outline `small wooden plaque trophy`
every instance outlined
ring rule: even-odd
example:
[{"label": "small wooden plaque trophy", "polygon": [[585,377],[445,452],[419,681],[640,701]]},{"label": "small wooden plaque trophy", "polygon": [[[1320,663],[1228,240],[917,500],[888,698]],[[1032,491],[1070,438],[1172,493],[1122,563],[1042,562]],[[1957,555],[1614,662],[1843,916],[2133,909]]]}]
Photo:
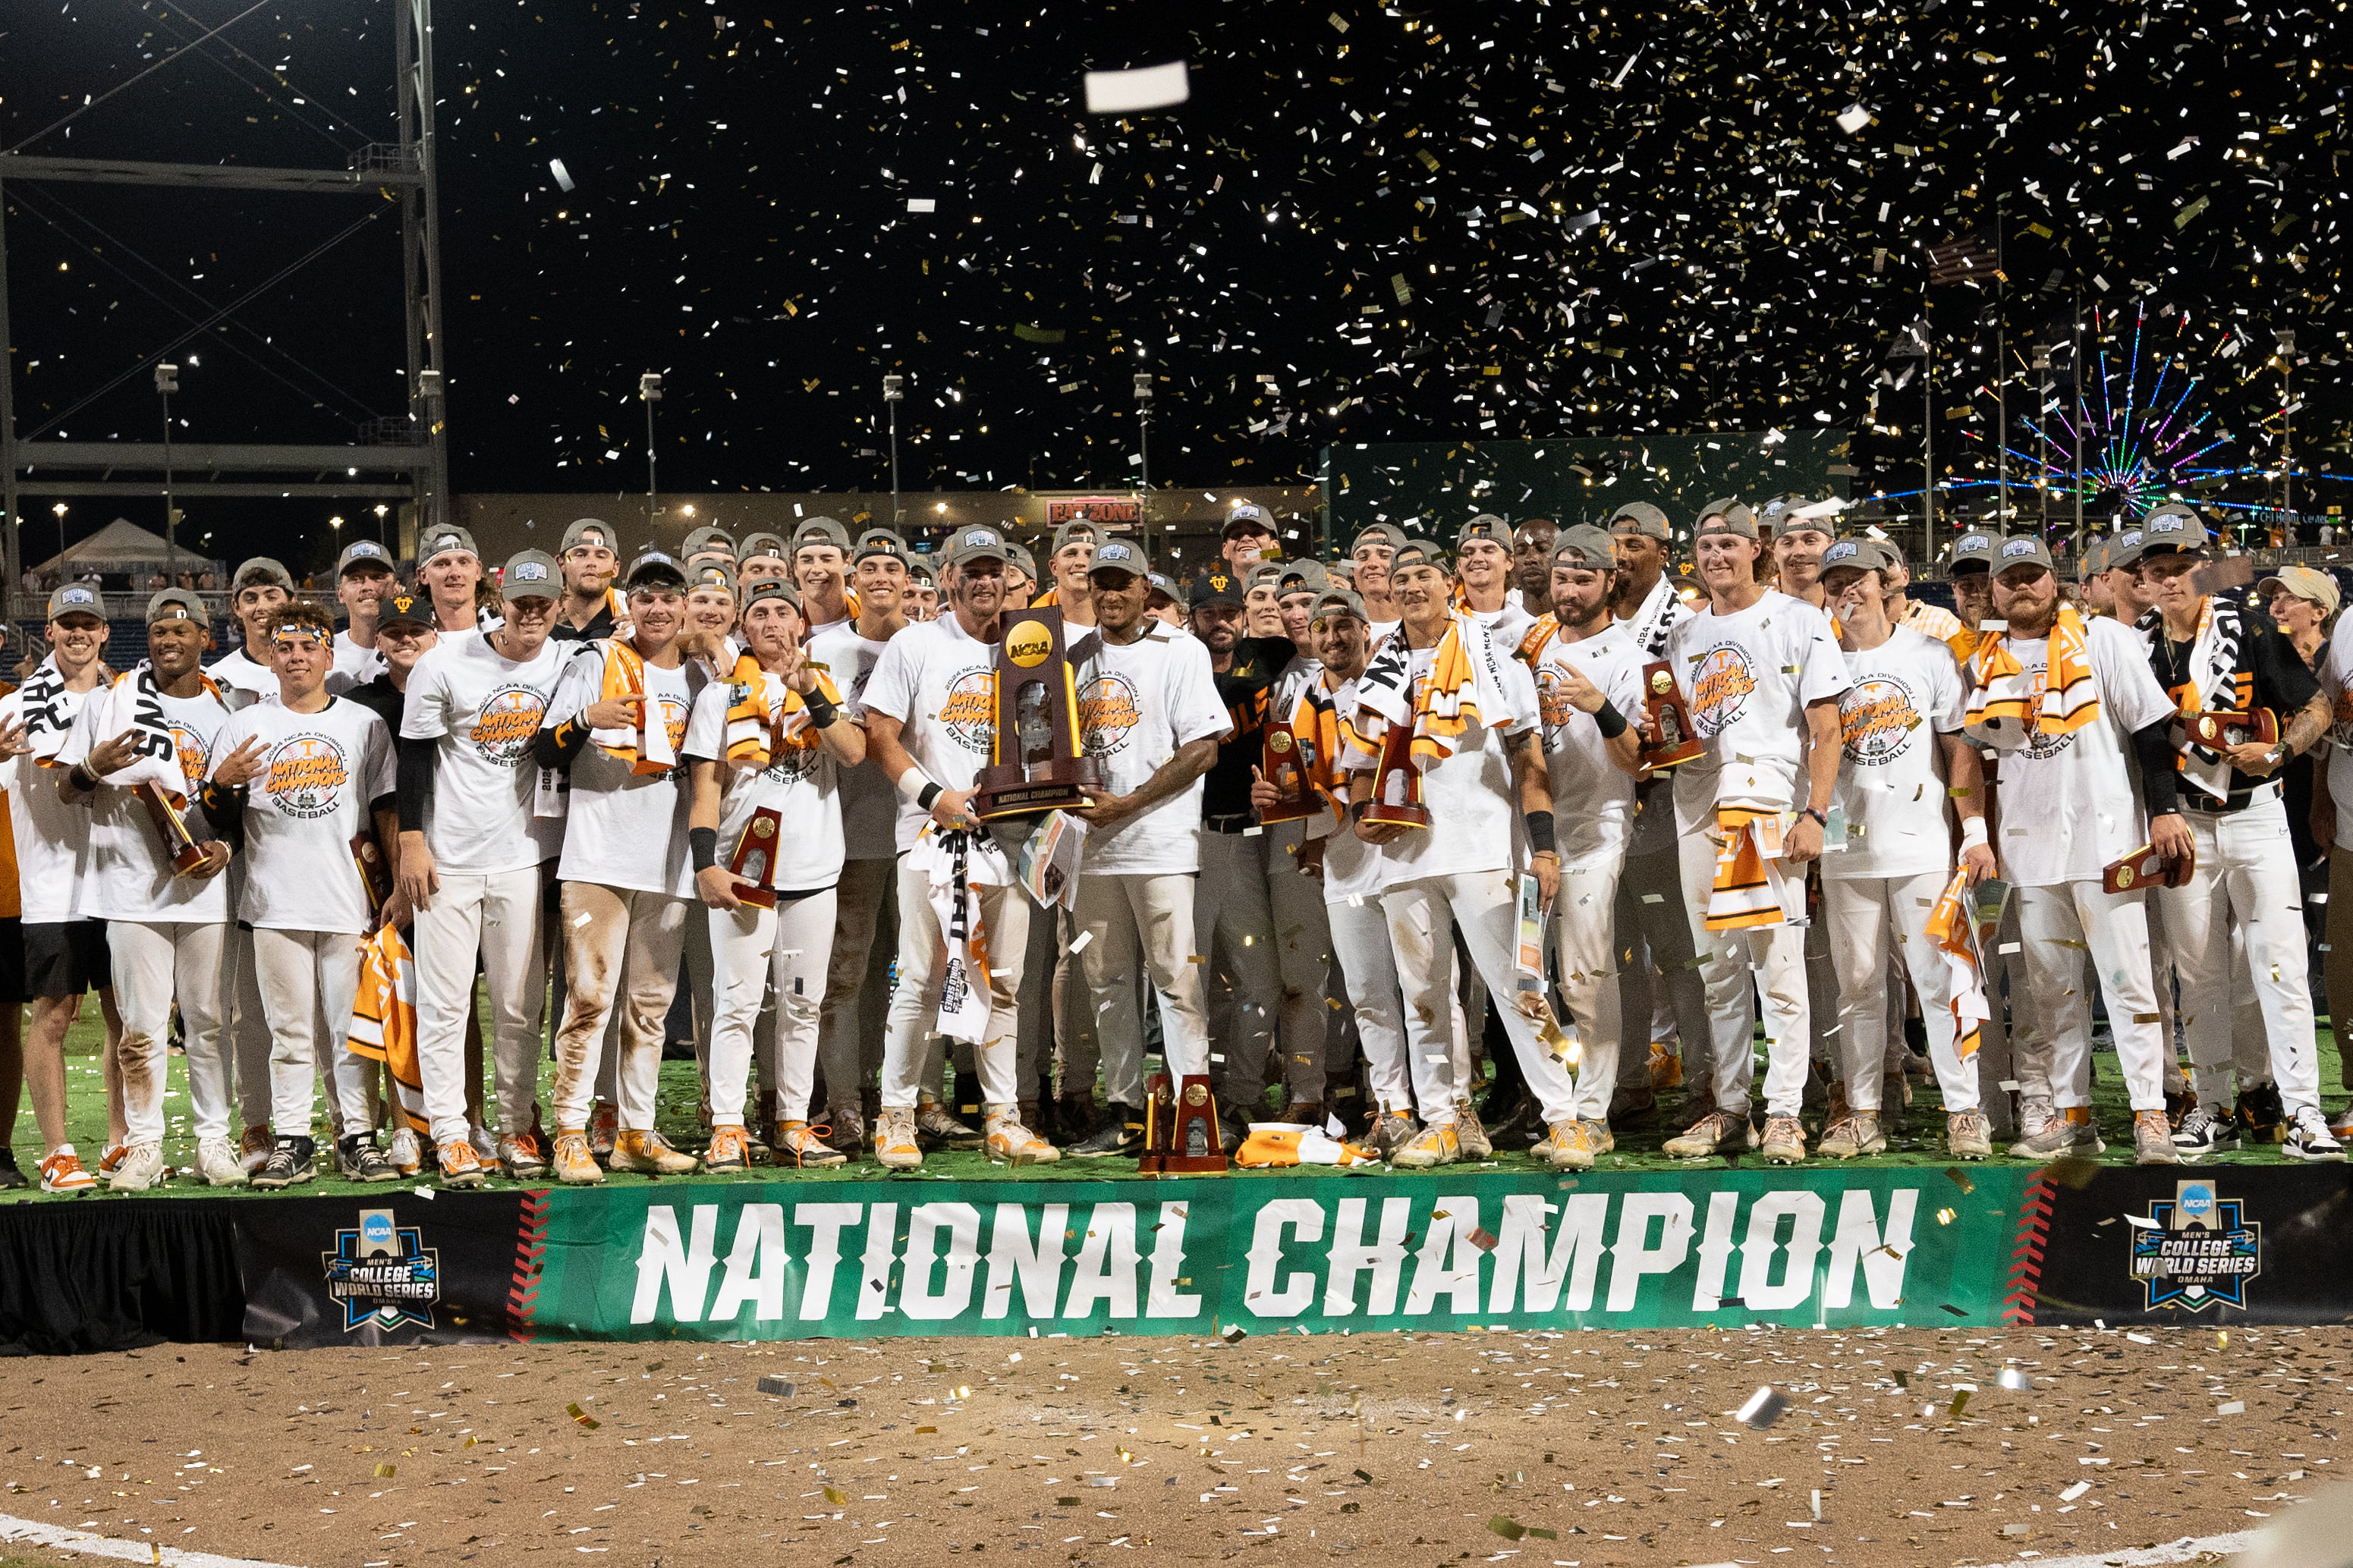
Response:
[{"label": "small wooden plaque trophy", "polygon": [[195,838],[177,803],[150,782],[134,785],[132,792],[147,811],[171,857],[175,878],[187,876],[201,868],[208,858],[203,846]]},{"label": "small wooden plaque trophy", "polygon": [[2247,711],[2203,711],[2189,717],[2189,737],[2196,743],[2216,752],[2232,745],[2251,742],[2275,744],[2280,735],[2276,714],[2270,709],[2258,709]]},{"label": "small wooden plaque trophy", "polygon": [[380,910],[394,890],[393,870],[383,855],[373,832],[364,830],[352,838],[349,845],[355,867],[361,876],[371,915]]},{"label": "small wooden plaque trophy", "polygon": [[1222,1173],[1229,1168],[1221,1142],[1214,1093],[1207,1075],[1187,1075],[1173,1089],[1169,1076],[1154,1074],[1146,1085],[1146,1121],[1145,1149],[1138,1160],[1138,1173],[1185,1175]]},{"label": "small wooden plaque trophy", "polygon": [[1091,805],[1103,784],[1100,761],[1083,753],[1078,723],[1075,689],[1061,614],[1057,608],[1006,612],[997,646],[993,765],[979,770],[974,813],[983,819],[1034,816],[1052,810]]},{"label": "small wooden plaque trophy", "polygon": [[734,891],[741,903],[769,910],[776,906],[776,892],[773,885],[776,854],[781,833],[781,813],[772,807],[756,810],[740,837],[728,869],[751,886],[739,885]]},{"label": "small wooden plaque trophy", "polygon": [[1411,757],[1412,729],[1409,723],[1392,721],[1388,724],[1374,776],[1374,796],[1363,812],[1363,820],[1428,828],[1431,813],[1422,802],[1420,774]]},{"label": "small wooden plaque trophy", "polygon": [[1647,734],[1640,757],[1654,772],[1666,770],[1702,755],[1705,748],[1694,725],[1689,710],[1676,685],[1670,666],[1662,660],[1646,666],[1643,674]]},{"label": "small wooden plaque trophy", "polygon": [[1274,805],[1261,809],[1258,818],[1263,826],[1303,820],[1315,815],[1322,807],[1310,778],[1316,761],[1314,737],[1298,733],[1288,721],[1270,716],[1263,728],[1262,775],[1282,796]]},{"label": "small wooden plaque trophy", "polygon": [[2155,886],[2181,887],[2189,884],[2195,868],[2194,853],[2169,863],[2162,859],[2151,845],[2143,845],[2104,868],[2103,889],[2110,893],[2127,892],[2137,888]]}]

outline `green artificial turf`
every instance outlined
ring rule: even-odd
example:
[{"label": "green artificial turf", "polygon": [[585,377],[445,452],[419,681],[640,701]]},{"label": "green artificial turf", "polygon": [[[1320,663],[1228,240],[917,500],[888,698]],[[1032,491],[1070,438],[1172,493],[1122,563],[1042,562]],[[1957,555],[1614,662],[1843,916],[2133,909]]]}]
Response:
[{"label": "green artificial turf", "polygon": [[[67,1042],[70,1134],[87,1166],[94,1169],[105,1139],[105,1096],[99,1057],[102,1036],[93,1005],[69,1033]],[[1125,1173],[1132,1168],[1125,1159],[1071,1161],[1015,1171],[992,1164],[978,1152],[944,1152],[928,1155],[923,1172],[906,1178],[1099,1180]],[[1876,1166],[1947,1165],[1941,1107],[1933,1085],[1916,1085],[1905,1128],[1892,1136],[1890,1152],[1854,1163]],[[692,1062],[676,1061],[663,1064],[657,1123],[680,1149],[699,1153],[708,1138],[697,1121],[698,1088]],[[2094,1107],[2113,1164],[2130,1163],[2129,1114],[2116,1059],[2113,1053],[2094,1053]],[[1688,1169],[1659,1152],[1661,1142],[1680,1131],[1680,1122],[1662,1116],[1616,1131],[1618,1149],[1597,1163],[1604,1173]],[[793,1171],[761,1165],[743,1173],[662,1178],[608,1173],[607,1184],[669,1182],[873,1180],[892,1176],[868,1159],[822,1170]],[[165,1158],[174,1168],[194,1167],[195,1142],[189,1131],[185,1061],[174,1056],[171,1063]],[[28,1101],[20,1110],[13,1143],[20,1167],[31,1178],[43,1150]],[[191,1174],[169,1181],[145,1196],[248,1195],[260,1200],[276,1194],[206,1187]],[[2321,1084],[2332,1103],[2340,1075],[2333,1036],[2325,1026],[2318,1034]],[[293,1190],[299,1194],[357,1194],[377,1189],[324,1175],[328,1163],[322,1129],[321,1178]],[[2226,1165],[2282,1163],[2275,1149],[2215,1154],[2209,1163]],[[1492,1169],[1535,1169],[1529,1154],[1499,1151]],[[33,1188],[0,1194],[0,1201],[60,1201]],[[543,1059],[540,1097],[543,1108],[552,1097],[554,1062]],[[1287,1172],[1235,1170],[1242,1179],[1282,1180]],[[1819,1116],[1808,1115],[1809,1132],[1819,1132]],[[494,1174],[491,1185],[512,1185]]]}]

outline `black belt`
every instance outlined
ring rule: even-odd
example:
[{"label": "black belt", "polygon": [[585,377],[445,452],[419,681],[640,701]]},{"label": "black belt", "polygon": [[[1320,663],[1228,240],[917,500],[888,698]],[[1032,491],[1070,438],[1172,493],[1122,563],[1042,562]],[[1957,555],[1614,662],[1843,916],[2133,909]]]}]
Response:
[{"label": "black belt", "polygon": [[1209,830],[1227,835],[1240,835],[1258,826],[1253,813],[1204,816],[1203,824]]}]

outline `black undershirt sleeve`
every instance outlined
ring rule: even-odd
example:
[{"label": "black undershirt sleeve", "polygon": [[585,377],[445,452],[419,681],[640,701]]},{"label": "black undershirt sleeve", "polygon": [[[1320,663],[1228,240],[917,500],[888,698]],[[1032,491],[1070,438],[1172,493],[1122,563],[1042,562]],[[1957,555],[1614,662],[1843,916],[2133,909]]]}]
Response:
[{"label": "black undershirt sleeve", "polygon": [[588,733],[587,728],[576,716],[559,724],[541,729],[534,737],[532,748],[534,759],[542,767],[568,768],[586,742]]},{"label": "black undershirt sleeve", "polygon": [[226,786],[208,780],[201,787],[201,797],[206,818],[216,837],[240,854],[245,851],[244,820],[247,796],[245,788]]},{"label": "black undershirt sleeve", "polygon": [[2168,735],[2170,718],[2161,719],[2133,732],[2133,747],[2139,761],[2147,815],[2152,817],[2179,811],[2177,756]]},{"label": "black undershirt sleeve", "polygon": [[433,795],[436,756],[438,740],[404,737],[398,741],[396,784],[400,829],[404,832],[422,832],[425,812]]}]

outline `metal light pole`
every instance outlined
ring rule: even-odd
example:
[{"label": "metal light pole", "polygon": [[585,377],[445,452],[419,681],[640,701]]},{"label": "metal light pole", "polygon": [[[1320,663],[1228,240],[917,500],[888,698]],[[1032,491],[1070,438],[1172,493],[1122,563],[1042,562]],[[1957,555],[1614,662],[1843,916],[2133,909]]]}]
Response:
[{"label": "metal light pole", "polygon": [[903,396],[903,376],[887,373],[882,378],[882,395],[889,418],[889,437],[892,508],[892,527],[895,531],[900,528],[901,510],[901,483],[897,423],[898,406]]},{"label": "metal light pole", "polygon": [[[2035,426],[2037,435],[2036,456],[2041,471],[2036,478],[2038,495],[2038,529],[2046,532],[2049,525],[2048,513],[2047,409],[2051,400],[2051,345],[2037,343],[2033,351],[2032,369],[2040,374],[2038,408]],[[2075,541],[2074,547],[2080,554],[2081,541]]]},{"label": "metal light pole", "polygon": [[2292,375],[2295,348],[2295,338],[2293,330],[2281,330],[2276,334],[2276,344],[2283,374],[2283,512],[2287,514],[2291,546],[2297,542],[2294,534],[2293,493],[2292,416],[2295,405],[2292,394]]},{"label": "metal light pole", "polygon": [[170,397],[178,388],[176,364],[159,362],[154,370],[154,383],[161,398],[164,422],[164,439],[163,443],[167,549],[167,585],[176,585],[176,526],[179,515],[174,499],[171,442],[172,433]]},{"label": "metal light pole", "polygon": [[654,406],[662,397],[661,376],[659,373],[641,373],[638,389],[640,397],[646,405],[648,472],[647,512],[649,542],[658,542],[657,465]]},{"label": "metal light pole", "polygon": [[1139,453],[1141,492],[1138,510],[1139,528],[1147,565],[1151,559],[1151,519],[1150,515],[1151,488],[1149,462],[1149,432],[1153,394],[1153,379],[1149,372],[1137,371],[1132,378],[1139,424]]},{"label": "metal light pole", "polygon": [[54,504],[52,510],[58,522],[59,542],[59,556],[58,575],[61,583],[64,579],[67,567],[62,559],[66,547],[65,533],[65,520],[69,508],[67,503],[61,501]]},{"label": "metal light pole", "polygon": [[[1923,331],[1924,441],[1924,552],[1936,552],[1935,468],[1933,450],[1934,410],[1933,384],[1934,362],[1933,337]],[[1926,302],[1924,298],[1924,323],[1926,320]]]}]

